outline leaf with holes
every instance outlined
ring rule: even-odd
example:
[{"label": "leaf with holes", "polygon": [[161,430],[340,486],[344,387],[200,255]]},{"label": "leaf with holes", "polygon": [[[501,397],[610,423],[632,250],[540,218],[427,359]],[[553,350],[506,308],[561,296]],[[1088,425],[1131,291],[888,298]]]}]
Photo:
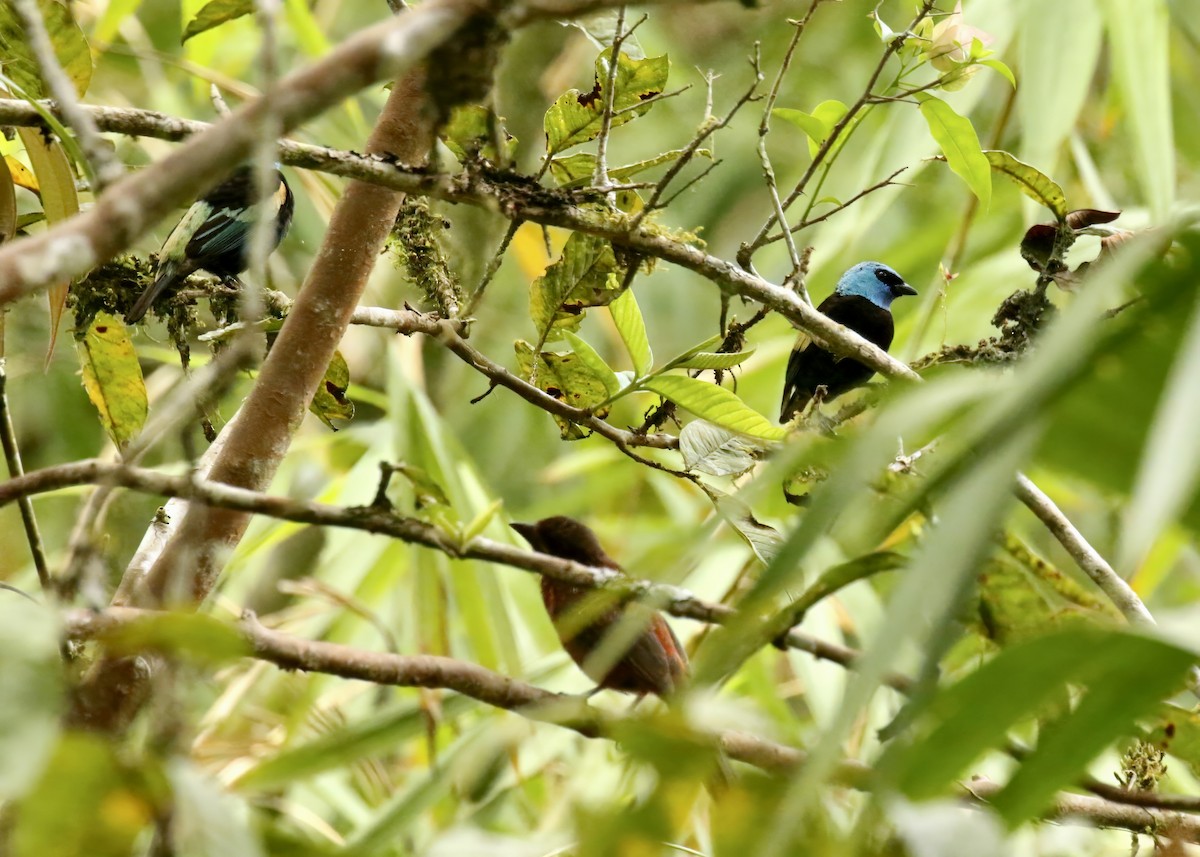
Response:
[{"label": "leaf with holes", "polygon": [[85,389],[89,398],[97,410],[106,432],[119,448],[123,448],[140,432],[148,413],[148,400],[141,369],[136,353],[123,323],[108,313],[100,312],[77,343]]},{"label": "leaf with holes", "polygon": [[530,285],[530,312],[540,343],[560,338],[563,331],[577,329],[587,308],[610,304],[620,293],[620,283],[616,276],[618,268],[611,244],[606,239],[572,232],[559,259]]},{"label": "leaf with holes", "polygon": [[[572,407],[579,408],[593,408],[608,398],[608,391],[604,384],[577,354],[571,353],[540,352],[535,361],[533,345],[519,339],[515,344],[515,350],[522,377],[529,380],[550,396]],[[589,432],[557,415],[553,415],[564,440],[577,440],[588,436]],[[609,408],[605,407],[594,410],[594,415],[602,419],[607,415]]]},{"label": "leaf with holes", "polygon": [[[86,38],[74,19],[67,6],[54,0],[38,0],[37,5],[59,63],[76,89],[77,95],[81,96],[87,91],[93,72],[92,55]],[[44,86],[37,61],[27,42],[25,32],[9,2],[0,3],[0,55],[3,59],[3,74],[30,99],[50,98],[50,92]]]},{"label": "leaf with holes", "polygon": [[[611,52],[608,48],[596,60],[594,85],[591,91],[583,93],[576,89],[569,90],[557,99],[545,115],[544,122],[548,153],[552,155],[571,147],[594,139],[600,134],[605,103],[603,88],[608,82]],[[645,113],[653,104],[643,102],[664,91],[668,77],[670,64],[666,55],[636,60],[622,52],[618,58],[611,127],[622,125]]]},{"label": "leaf with holes", "polygon": [[346,421],[352,420],[355,412],[354,404],[345,396],[350,382],[349,366],[340,351],[336,351],[333,358],[326,371],[321,384],[309,406],[309,410],[331,429],[337,432],[337,426],[332,422],[336,419]]}]

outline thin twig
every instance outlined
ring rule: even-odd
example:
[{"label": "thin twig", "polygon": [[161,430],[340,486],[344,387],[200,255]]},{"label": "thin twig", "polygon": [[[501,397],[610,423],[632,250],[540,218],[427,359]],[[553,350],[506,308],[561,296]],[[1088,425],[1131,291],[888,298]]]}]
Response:
[{"label": "thin twig", "polygon": [[[803,194],[809,182],[839,141],[841,136],[872,98],[874,88],[888,62],[900,49],[906,41],[906,36],[902,34],[889,41],[860,96],[834,126],[817,151],[808,167],[786,198],[781,203],[785,212]],[[762,246],[771,229],[778,221],[773,212],[753,240],[742,245],[738,253],[738,263],[748,269],[752,255]],[[907,32],[913,31],[933,10],[937,0],[924,0],[916,16],[907,28]]]},{"label": "thin twig", "polygon": [[[0,439],[2,443],[9,476],[15,478],[22,476],[24,472],[7,394],[7,377],[6,358],[0,352]],[[18,504],[26,536],[41,589],[49,597],[52,593],[52,582],[38,525],[31,500],[27,497],[23,497]],[[5,321],[0,314],[0,326]]]},{"label": "thin twig", "polygon": [[[593,185],[602,190],[606,190],[609,180],[607,162],[608,143],[614,111],[616,82],[622,44],[628,35],[624,29],[626,8],[623,4],[618,10],[609,59],[608,76],[604,86],[600,129],[598,137],[593,180]],[[610,193],[610,203],[614,199]]]},{"label": "thin twig", "polygon": [[108,144],[101,136],[89,113],[81,109],[76,94],[75,87],[58,61],[51,41],[35,0],[12,0],[11,5],[25,32],[25,40],[37,60],[41,76],[58,104],[64,119],[74,131],[84,155],[91,180],[91,190],[97,195],[108,185],[121,179],[125,169]]}]

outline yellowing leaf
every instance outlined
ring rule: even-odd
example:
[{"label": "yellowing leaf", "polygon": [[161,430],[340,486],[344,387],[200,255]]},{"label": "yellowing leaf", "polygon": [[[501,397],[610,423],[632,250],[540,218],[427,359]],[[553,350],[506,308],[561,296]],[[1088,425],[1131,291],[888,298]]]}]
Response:
[{"label": "yellowing leaf", "polygon": [[[69,218],[80,211],[74,181],[74,176],[62,145],[56,142],[47,144],[39,130],[31,128],[18,128],[18,133],[25,147],[39,186],[42,204],[48,223],[52,224]],[[51,319],[50,339],[46,357],[48,364],[55,345],[70,284],[58,283],[47,290]]]},{"label": "yellowing leaf", "polygon": [[332,430],[338,430],[332,421],[335,419],[347,421],[353,419],[355,411],[354,404],[345,395],[350,382],[349,366],[340,351],[336,351],[324,375],[321,385],[316,392],[308,409]]},{"label": "yellowing leaf", "polygon": [[[539,352],[536,361],[536,385],[549,395],[575,408],[592,408],[609,397],[608,391],[593,369],[586,364],[577,353],[561,354],[551,352]],[[523,378],[530,379],[535,365],[533,345],[520,340],[515,343],[516,354]],[[555,415],[563,439],[572,440],[582,439],[588,435],[587,431]],[[596,416],[602,418],[607,415],[609,408],[597,408],[594,412]]]},{"label": "yellowing leaf", "polygon": [[140,366],[133,345],[121,320],[101,311],[77,344],[82,368],[84,386],[89,398],[97,409],[103,426],[110,437],[120,449],[140,432],[148,413],[148,399]]},{"label": "yellowing leaf", "polygon": [[[82,96],[87,90],[93,71],[91,52],[85,36],[74,20],[67,6],[53,0],[38,0],[37,4],[58,61],[75,87],[77,95]],[[4,58],[3,73],[28,97],[37,99],[50,97],[50,93],[45,89],[37,62],[27,43],[24,30],[8,1],[0,4],[0,57]]]},{"label": "yellowing leaf", "polygon": [[996,150],[990,150],[983,153],[992,169],[1006,176],[1016,183],[1025,194],[1051,210],[1060,222],[1067,217],[1068,207],[1063,190],[1057,183],[1031,165],[1022,162],[1007,152]]},{"label": "yellowing leaf", "polygon": [[[547,150],[551,155],[596,138],[601,130],[605,102],[604,87],[608,83],[611,49],[601,53],[596,62],[594,88],[586,94],[572,88],[556,100],[544,116],[544,129],[547,139]],[[665,89],[669,71],[669,59],[665,56],[635,60],[622,52],[618,59],[613,108],[615,114],[611,120],[610,127],[617,127],[650,110],[651,104],[640,104]]]},{"label": "yellowing leaf", "polygon": [[541,343],[556,338],[564,331],[577,329],[582,319],[584,310],[589,307],[607,305],[618,296],[620,284],[615,275],[618,269],[611,244],[605,239],[574,232],[568,240],[562,254],[530,287],[530,313]]}]

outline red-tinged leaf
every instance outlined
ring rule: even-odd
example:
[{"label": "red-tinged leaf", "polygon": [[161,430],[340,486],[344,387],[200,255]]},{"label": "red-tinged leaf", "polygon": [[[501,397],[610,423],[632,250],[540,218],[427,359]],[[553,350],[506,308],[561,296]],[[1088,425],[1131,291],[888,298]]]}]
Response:
[{"label": "red-tinged leaf", "polygon": [[1074,230],[1080,230],[1094,225],[1112,222],[1120,216],[1121,212],[1108,211],[1092,209],[1079,209],[1068,213],[1066,219],[1068,226]]}]

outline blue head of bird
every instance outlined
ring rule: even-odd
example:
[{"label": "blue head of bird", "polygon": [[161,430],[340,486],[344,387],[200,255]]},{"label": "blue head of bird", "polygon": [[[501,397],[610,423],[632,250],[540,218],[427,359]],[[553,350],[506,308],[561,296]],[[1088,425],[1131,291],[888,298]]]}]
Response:
[{"label": "blue head of bird", "polygon": [[838,281],[835,291],[839,295],[863,297],[882,309],[889,310],[892,302],[895,298],[906,295],[916,295],[917,291],[905,282],[901,276],[892,268],[880,262],[866,261],[855,265],[845,272]]}]

